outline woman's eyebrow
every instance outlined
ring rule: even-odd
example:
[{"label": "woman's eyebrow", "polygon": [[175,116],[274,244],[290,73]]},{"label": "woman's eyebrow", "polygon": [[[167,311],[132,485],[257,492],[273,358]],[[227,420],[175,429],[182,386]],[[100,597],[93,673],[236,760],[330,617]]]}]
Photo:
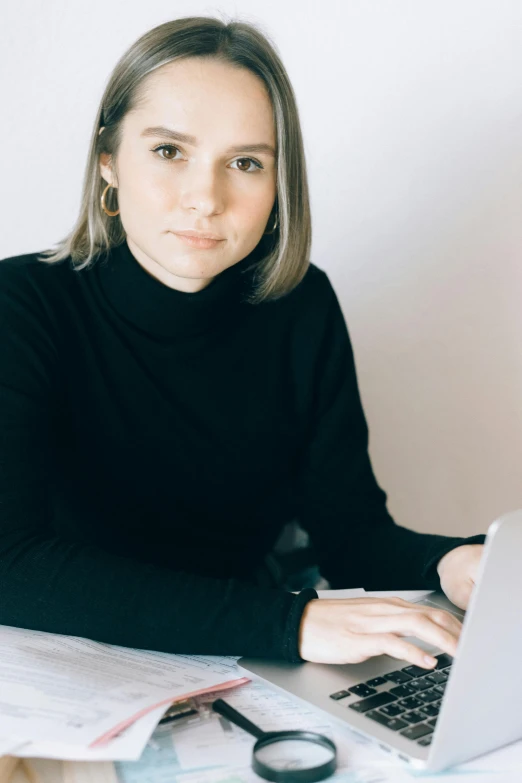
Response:
[{"label": "woman's eyebrow", "polygon": [[[140,135],[143,137],[154,136],[162,136],[178,142],[190,144],[196,146],[198,141],[194,136],[176,131],[163,126],[155,126],[144,129]],[[275,157],[275,150],[270,144],[264,143],[258,143],[254,144],[248,144],[229,147],[225,153],[262,152],[269,154]]]}]

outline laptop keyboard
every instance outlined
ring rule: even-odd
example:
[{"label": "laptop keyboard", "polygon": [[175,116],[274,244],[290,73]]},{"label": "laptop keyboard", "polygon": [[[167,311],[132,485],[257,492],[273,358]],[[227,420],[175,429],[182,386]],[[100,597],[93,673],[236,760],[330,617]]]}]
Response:
[{"label": "laptop keyboard", "polygon": [[[423,746],[430,746],[446,683],[454,658],[443,653],[435,656],[437,663],[435,669],[429,670],[413,665],[397,670],[330,694],[330,698],[339,701],[346,699],[346,706],[380,724]],[[359,697],[354,702],[352,697]]]}]

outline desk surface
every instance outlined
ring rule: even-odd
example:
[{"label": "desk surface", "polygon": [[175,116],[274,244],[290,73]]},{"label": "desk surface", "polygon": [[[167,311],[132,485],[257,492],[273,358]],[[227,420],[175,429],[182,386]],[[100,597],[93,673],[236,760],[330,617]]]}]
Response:
[{"label": "desk surface", "polygon": [[[231,724],[224,726],[221,718],[212,713],[212,720],[205,720],[203,715],[175,728],[170,724],[157,727],[151,740],[163,751],[160,760],[152,746],[147,746],[138,762],[63,762],[46,759],[28,760],[28,775],[21,764],[9,779],[0,773],[0,783],[119,783],[118,772],[125,776],[125,783],[183,783],[242,783],[258,783],[262,780],[250,771],[251,750],[254,739]],[[406,768],[368,741],[356,737],[349,729],[328,723],[328,716],[263,683],[252,682],[237,687],[225,695],[225,699],[265,730],[280,728],[306,728],[328,734],[330,729],[339,751],[339,772],[329,780],[335,783],[412,783],[415,779]],[[462,783],[463,773],[469,783],[513,783],[522,779],[522,741],[461,766],[455,774],[423,775],[423,783]],[[425,594],[430,591],[408,591],[409,595],[401,593],[402,597],[412,600],[414,593]],[[201,758],[209,768],[201,770]],[[231,758],[235,766],[230,768]]]}]

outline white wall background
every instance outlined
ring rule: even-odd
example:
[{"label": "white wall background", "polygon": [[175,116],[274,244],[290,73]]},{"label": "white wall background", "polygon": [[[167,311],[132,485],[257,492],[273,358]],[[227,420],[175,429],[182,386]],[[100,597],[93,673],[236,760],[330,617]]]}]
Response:
[{"label": "white wall background", "polygon": [[370,426],[372,459],[379,481],[388,492],[390,509],[399,523],[420,530],[460,535],[484,531],[495,516],[522,503],[522,1],[514,0],[326,0],[320,2],[255,0],[209,4],[195,0],[89,0],[88,4],[51,0],[16,0],[0,10],[0,258],[47,248],[68,232],[76,216],[88,142],[98,102],[113,66],[126,48],[149,28],[174,17],[224,13],[259,24],[277,45],[296,91],[302,120],[311,189],[314,233],[312,260],[328,272],[341,301],[354,345],[362,396]]}]

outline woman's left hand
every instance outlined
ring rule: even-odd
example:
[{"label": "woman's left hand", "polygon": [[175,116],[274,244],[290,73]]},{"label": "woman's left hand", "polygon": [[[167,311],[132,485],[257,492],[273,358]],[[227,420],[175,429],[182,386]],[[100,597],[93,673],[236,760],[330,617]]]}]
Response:
[{"label": "woman's left hand", "polygon": [[462,609],[466,609],[468,605],[472,591],[475,585],[478,572],[479,563],[483,553],[484,544],[470,544],[457,547],[444,555],[438,563],[437,567],[442,589],[451,602]]}]

